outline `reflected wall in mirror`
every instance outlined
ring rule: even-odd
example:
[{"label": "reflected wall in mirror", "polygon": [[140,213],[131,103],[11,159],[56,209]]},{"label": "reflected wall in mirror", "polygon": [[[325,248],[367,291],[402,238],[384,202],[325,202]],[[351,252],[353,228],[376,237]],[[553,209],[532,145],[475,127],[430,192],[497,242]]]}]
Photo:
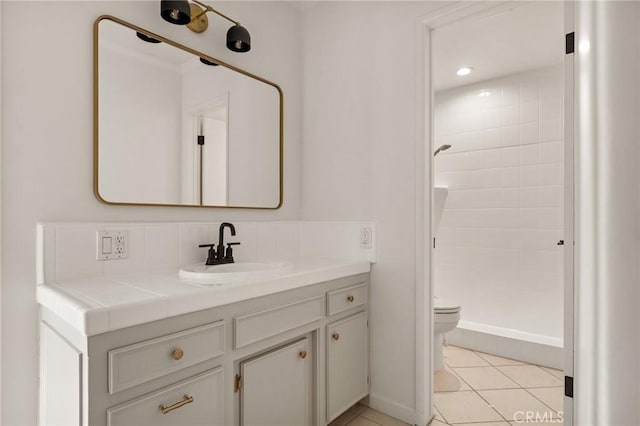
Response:
[{"label": "reflected wall in mirror", "polygon": [[95,52],[95,192],[99,199],[110,204],[129,204],[261,208],[279,208],[282,201],[282,122],[283,102],[281,89],[273,83],[143,29],[110,16],[103,16],[96,21],[94,32]]}]

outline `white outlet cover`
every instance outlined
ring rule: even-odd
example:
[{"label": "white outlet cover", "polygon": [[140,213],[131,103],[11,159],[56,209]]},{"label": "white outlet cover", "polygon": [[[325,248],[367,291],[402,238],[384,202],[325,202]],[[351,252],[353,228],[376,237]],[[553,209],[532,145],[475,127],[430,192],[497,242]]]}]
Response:
[{"label": "white outlet cover", "polygon": [[107,260],[124,259],[128,258],[128,231],[120,230],[114,230],[112,231],[98,231],[96,235],[96,260]]},{"label": "white outlet cover", "polygon": [[366,226],[364,226],[360,228],[360,247],[364,249],[371,249],[372,245],[372,231],[373,233],[372,227]]}]

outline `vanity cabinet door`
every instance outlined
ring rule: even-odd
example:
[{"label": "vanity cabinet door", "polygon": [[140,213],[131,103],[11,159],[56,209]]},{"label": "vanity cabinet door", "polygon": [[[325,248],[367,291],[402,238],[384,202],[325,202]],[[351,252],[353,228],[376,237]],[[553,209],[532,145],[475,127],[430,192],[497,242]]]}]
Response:
[{"label": "vanity cabinet door", "polygon": [[362,312],[333,323],[327,326],[327,422],[332,421],[354,404],[368,394],[368,337],[367,312]]},{"label": "vanity cabinet door", "polygon": [[312,424],[313,390],[313,381],[312,372],[313,364],[311,347],[308,337],[241,363],[240,370],[242,383],[241,390],[241,426],[303,426]]}]

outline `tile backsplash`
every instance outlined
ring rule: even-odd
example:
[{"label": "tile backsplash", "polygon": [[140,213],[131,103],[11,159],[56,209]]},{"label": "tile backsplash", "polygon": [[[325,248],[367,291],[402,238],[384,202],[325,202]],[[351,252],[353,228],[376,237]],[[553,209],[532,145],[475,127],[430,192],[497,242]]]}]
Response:
[{"label": "tile backsplash", "polygon": [[[173,268],[205,261],[208,248],[198,248],[200,244],[217,243],[220,223],[43,223],[38,225],[37,283],[66,281],[83,278],[135,273],[164,268]],[[265,261],[294,258],[303,256],[325,257],[376,262],[375,224],[371,222],[320,222],[284,221],[280,222],[233,222],[236,229],[236,236],[230,236],[229,230],[225,230],[225,242],[239,241],[241,245],[234,248],[235,261]],[[128,258],[103,261],[96,260],[97,231],[128,230]],[[362,227],[369,227],[373,230],[371,248],[360,248],[360,231]]]}]

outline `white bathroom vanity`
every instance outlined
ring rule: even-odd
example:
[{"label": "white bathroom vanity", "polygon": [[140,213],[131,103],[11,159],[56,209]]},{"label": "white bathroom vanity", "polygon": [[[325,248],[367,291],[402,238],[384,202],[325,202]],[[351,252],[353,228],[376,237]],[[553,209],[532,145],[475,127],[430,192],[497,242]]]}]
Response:
[{"label": "white bathroom vanity", "polygon": [[40,343],[41,359],[40,424],[111,426],[134,425],[326,425],[369,393],[368,295],[370,262],[317,259],[297,259],[278,276],[213,286],[199,285],[181,280],[176,269],[119,276],[90,278],[40,285],[37,291],[40,308]]}]

